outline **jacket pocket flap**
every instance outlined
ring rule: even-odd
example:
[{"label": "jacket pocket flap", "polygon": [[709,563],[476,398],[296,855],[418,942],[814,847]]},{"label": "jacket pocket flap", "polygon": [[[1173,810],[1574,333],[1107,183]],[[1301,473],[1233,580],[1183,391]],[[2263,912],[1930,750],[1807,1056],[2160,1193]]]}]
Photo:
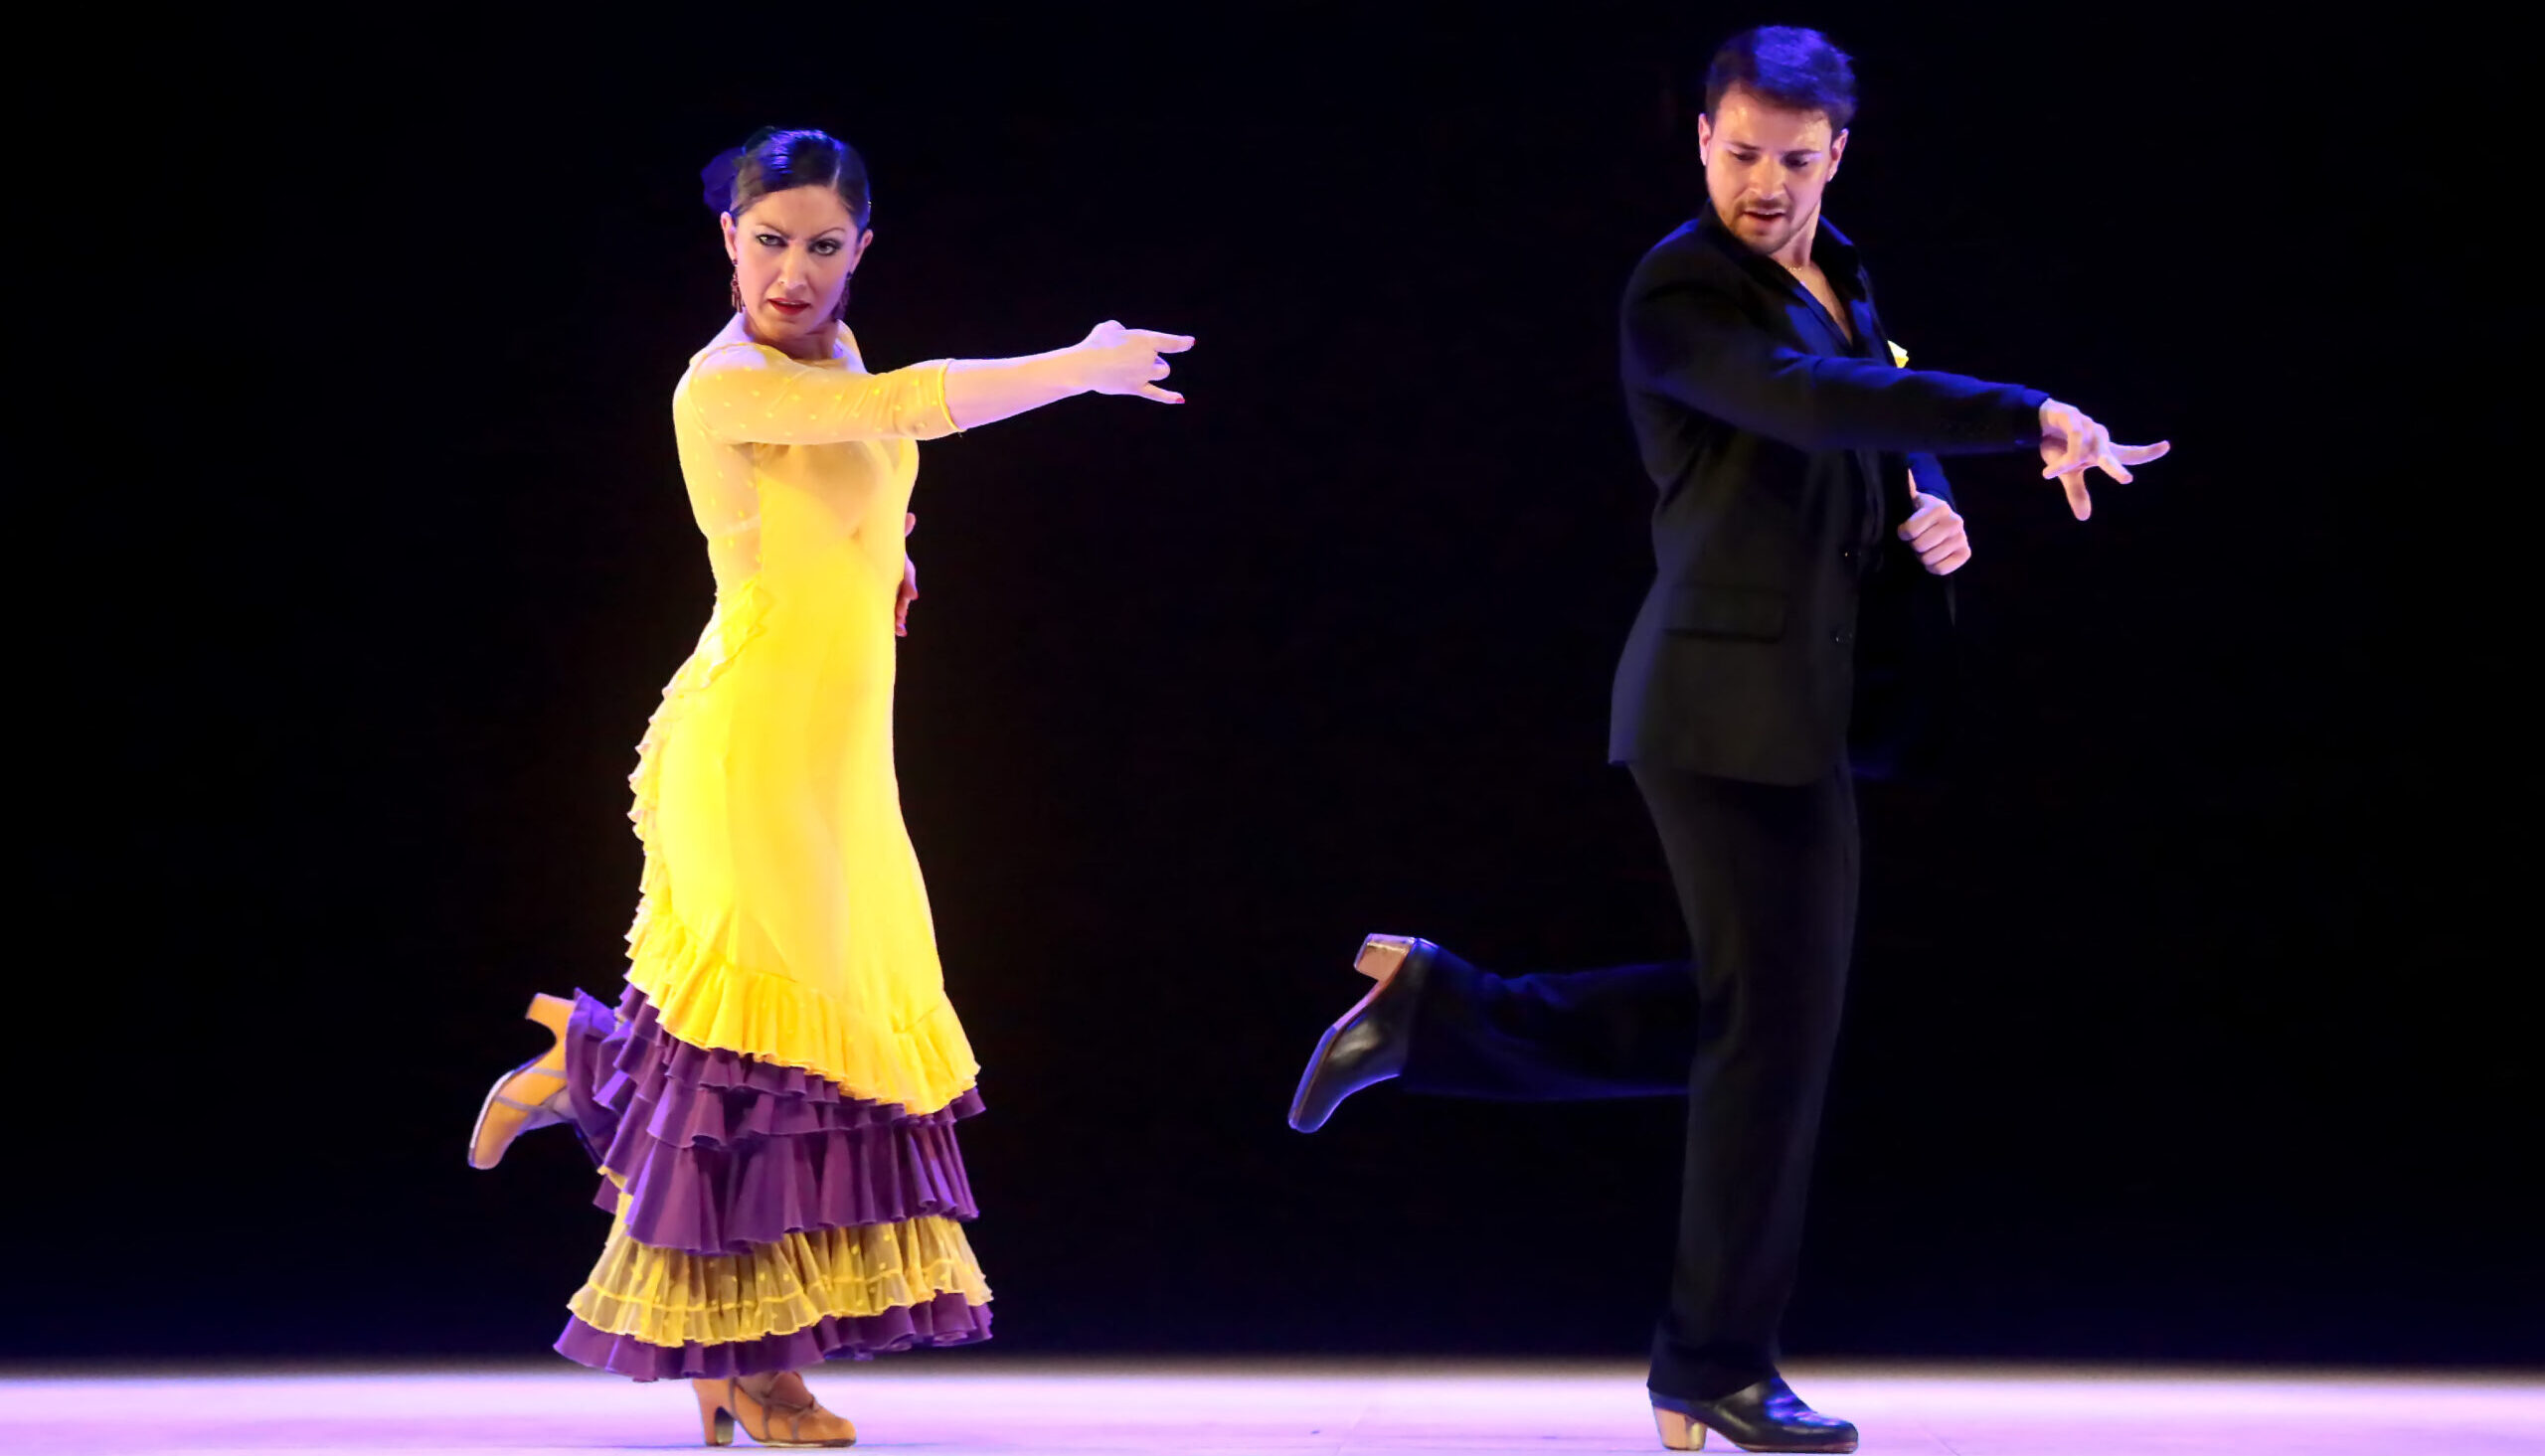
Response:
[{"label": "jacket pocket flap", "polygon": [[1787,613],[1787,595],[1782,591],[1764,588],[1688,583],[1673,588],[1665,623],[1669,631],[1703,636],[1765,641],[1775,640],[1784,635]]}]

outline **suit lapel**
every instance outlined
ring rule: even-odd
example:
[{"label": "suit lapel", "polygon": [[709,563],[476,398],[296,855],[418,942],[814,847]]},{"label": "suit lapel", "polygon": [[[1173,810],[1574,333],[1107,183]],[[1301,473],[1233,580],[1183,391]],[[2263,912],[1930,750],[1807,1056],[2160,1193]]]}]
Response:
[{"label": "suit lapel", "polygon": [[1861,298],[1849,300],[1850,318],[1857,337],[1856,353],[1859,357],[1888,362],[1892,358],[1888,342],[1883,336],[1881,326],[1869,303]]}]

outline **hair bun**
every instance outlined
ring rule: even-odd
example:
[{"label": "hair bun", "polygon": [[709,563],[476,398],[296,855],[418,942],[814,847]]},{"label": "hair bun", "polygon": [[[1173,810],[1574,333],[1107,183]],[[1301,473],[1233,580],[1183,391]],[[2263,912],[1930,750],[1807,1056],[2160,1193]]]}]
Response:
[{"label": "hair bun", "polygon": [[703,186],[703,200],[712,211],[722,214],[731,209],[734,185],[747,153],[747,147],[733,147],[719,154],[702,169],[700,175]]},{"label": "hair bun", "polygon": [[721,214],[732,209],[735,183],[744,165],[754,151],[778,132],[774,126],[763,126],[754,132],[743,144],[718,154],[700,173],[704,200],[710,209]]}]

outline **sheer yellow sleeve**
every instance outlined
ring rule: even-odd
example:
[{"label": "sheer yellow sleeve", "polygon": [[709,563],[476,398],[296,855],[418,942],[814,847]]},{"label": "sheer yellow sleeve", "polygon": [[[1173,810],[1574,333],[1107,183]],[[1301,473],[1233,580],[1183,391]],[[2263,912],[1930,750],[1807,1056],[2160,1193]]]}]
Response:
[{"label": "sheer yellow sleeve", "polygon": [[710,437],[722,443],[815,444],[888,437],[933,439],[957,431],[945,402],[945,375],[949,361],[932,361],[881,374],[811,366],[757,343],[732,343],[701,355],[687,380],[687,394]]}]

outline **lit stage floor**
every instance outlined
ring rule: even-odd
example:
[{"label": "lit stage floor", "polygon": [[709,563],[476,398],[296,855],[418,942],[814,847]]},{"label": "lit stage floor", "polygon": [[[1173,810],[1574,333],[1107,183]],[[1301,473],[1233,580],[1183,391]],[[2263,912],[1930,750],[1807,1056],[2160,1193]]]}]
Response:
[{"label": "lit stage floor", "polygon": [[[1657,1450],[1632,1367],[1258,1364],[1033,1365],[937,1358],[924,1368],[889,1363],[833,1369],[816,1384],[826,1403],[859,1421],[863,1448],[957,1456],[979,1453],[1368,1453],[1444,1452],[1546,1456]],[[2545,1377],[2414,1377],[2167,1371],[1799,1367],[1791,1374],[1807,1397],[1863,1427],[1866,1453],[1947,1453],[1951,1456],[2103,1456],[2270,1453],[2274,1456],[2486,1456],[2545,1452]],[[699,1429],[685,1384],[640,1385],[576,1370],[434,1370],[362,1373],[0,1377],[0,1448],[12,1452],[523,1452],[696,1447]]]}]

